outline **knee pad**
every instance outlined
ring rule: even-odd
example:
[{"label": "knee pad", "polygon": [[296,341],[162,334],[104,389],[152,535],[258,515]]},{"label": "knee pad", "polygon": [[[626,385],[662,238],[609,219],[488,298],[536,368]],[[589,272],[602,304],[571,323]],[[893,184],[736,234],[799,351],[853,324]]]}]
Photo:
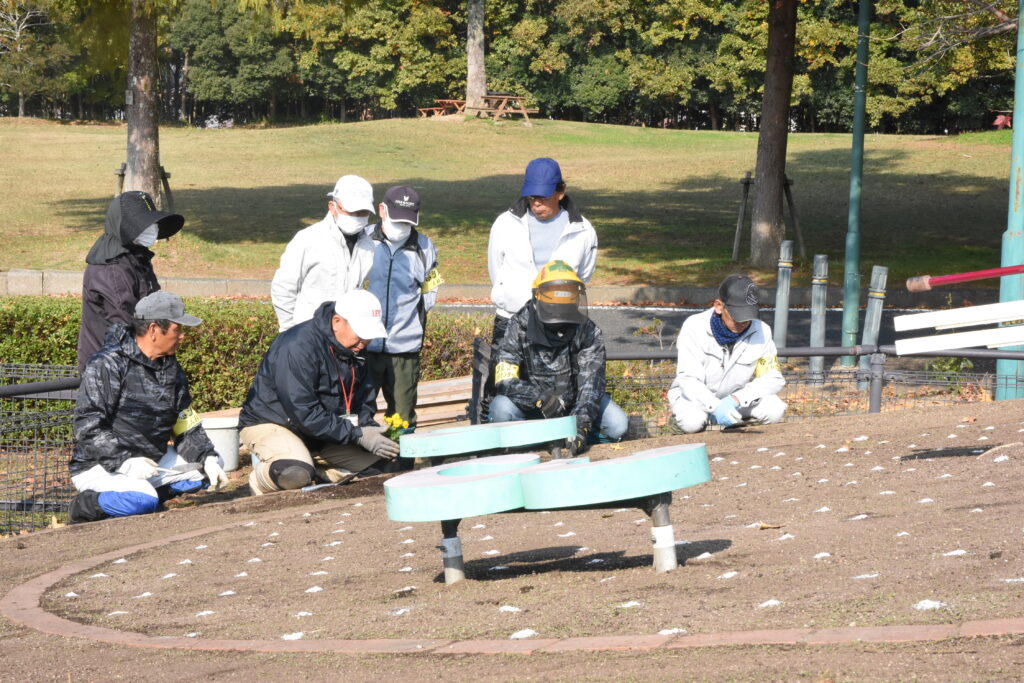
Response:
[{"label": "knee pad", "polygon": [[315,476],[315,469],[310,464],[296,460],[283,459],[272,462],[268,469],[268,475],[271,480],[279,489],[286,490],[297,489],[310,484]]}]

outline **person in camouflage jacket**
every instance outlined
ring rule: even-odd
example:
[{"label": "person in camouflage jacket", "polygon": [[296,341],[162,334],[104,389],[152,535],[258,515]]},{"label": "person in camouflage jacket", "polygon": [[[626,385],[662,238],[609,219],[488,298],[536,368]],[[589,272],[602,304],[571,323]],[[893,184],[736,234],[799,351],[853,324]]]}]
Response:
[{"label": "person in camouflage jacket", "polygon": [[69,464],[72,481],[80,493],[72,500],[70,519],[75,522],[154,512],[163,500],[202,488],[207,480],[219,487],[227,483],[221,462],[194,409],[185,374],[174,355],[183,337],[182,326],[197,325],[201,320],[185,313],[180,297],[161,290],[142,299],[137,306],[132,327],[118,323],[109,328],[103,348],[92,357],[82,374],[74,416],[75,445]]},{"label": "person in camouflage jacket", "polygon": [[489,419],[492,423],[530,419],[551,418],[575,415],[578,435],[568,443],[572,455],[585,451],[590,444],[602,441],[619,441],[628,428],[628,418],[606,391],[605,370],[606,354],[601,330],[582,311],[586,287],[571,267],[561,261],[552,261],[541,270],[534,282],[533,297],[510,321],[505,335],[498,348],[495,369],[495,385],[497,394],[491,402]]}]

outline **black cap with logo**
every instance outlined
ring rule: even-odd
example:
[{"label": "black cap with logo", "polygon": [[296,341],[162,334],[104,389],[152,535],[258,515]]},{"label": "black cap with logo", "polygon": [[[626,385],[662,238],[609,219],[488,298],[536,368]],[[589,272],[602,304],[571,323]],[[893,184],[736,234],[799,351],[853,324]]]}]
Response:
[{"label": "black cap with logo", "polygon": [[417,226],[420,206],[420,199],[418,193],[410,187],[402,186],[391,187],[385,194],[383,201],[388,211],[388,217],[393,221],[403,221]]},{"label": "black cap with logo", "polygon": [[718,296],[733,319],[738,322],[745,322],[759,318],[759,294],[757,285],[748,277],[741,275],[730,275],[720,284]]}]

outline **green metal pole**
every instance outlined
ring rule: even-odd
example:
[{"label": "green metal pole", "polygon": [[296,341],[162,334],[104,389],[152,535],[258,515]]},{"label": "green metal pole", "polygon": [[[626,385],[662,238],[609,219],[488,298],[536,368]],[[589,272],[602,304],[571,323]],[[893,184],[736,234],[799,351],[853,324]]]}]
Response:
[{"label": "green metal pole", "polygon": [[[859,4],[858,21],[857,57],[855,71],[854,114],[852,137],[850,192],[844,266],[844,301],[843,305],[842,342],[844,346],[853,346],[857,344],[859,324],[860,278],[859,268],[860,260],[860,235],[859,231],[866,107],[867,71],[869,56],[868,45],[870,26],[871,0],[861,0]],[[843,356],[841,366],[854,367],[856,360],[853,356]]]},{"label": "green metal pole", "polygon": [[[1013,126],[1007,226],[1002,238],[1001,266],[1010,266],[1024,263],[1024,209],[1022,205],[1022,193],[1024,189],[1022,158],[1024,151],[1024,33],[1020,26],[1020,19],[1024,14],[1024,0],[1020,0],[1018,10],[1018,29],[1015,74],[1015,90],[1014,113],[1021,115],[1021,120]],[[997,364],[997,375],[996,400],[1024,398],[1024,389],[1021,384],[1024,365],[1021,361],[999,360]],[[1024,275],[1015,275],[1000,278],[1000,302],[1006,302],[1024,299]],[[1017,351],[1023,347],[1013,347]]]}]

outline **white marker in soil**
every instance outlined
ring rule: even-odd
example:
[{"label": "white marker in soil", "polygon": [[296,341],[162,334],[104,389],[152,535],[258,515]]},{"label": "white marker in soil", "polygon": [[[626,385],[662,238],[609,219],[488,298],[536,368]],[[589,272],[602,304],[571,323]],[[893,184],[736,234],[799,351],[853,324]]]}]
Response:
[{"label": "white marker in soil", "polygon": [[247,563],[258,563],[263,561],[258,557],[254,557],[247,560]]},{"label": "white marker in soil", "polygon": [[992,462],[996,463],[999,462],[1004,462],[1009,460],[1009,456],[1005,455],[1001,455],[994,458]]},{"label": "white marker in soil", "polygon": [[957,550],[950,551],[942,554],[947,557],[960,556],[966,555],[967,551],[963,549],[955,549]]},{"label": "white marker in soil", "polygon": [[297,612],[294,616],[295,618],[299,618],[308,616],[312,616],[313,614],[312,612],[304,611],[299,611],[301,612]]},{"label": "white marker in soil", "polygon": [[325,544],[324,543],[325,547],[335,547],[342,544],[343,542],[344,541],[337,540]]},{"label": "white marker in soil", "polygon": [[330,533],[334,534],[341,533],[346,533],[346,529],[336,529],[338,530],[334,530]]},{"label": "white marker in soil", "polygon": [[218,595],[218,597],[226,597],[231,596],[236,594],[236,592],[232,590],[226,590]]},{"label": "white marker in soil", "polygon": [[708,552],[705,552],[700,555],[692,559],[698,560],[709,559],[713,557],[712,553]]},{"label": "white marker in soil", "polygon": [[841,453],[848,452],[850,448],[845,447],[841,447],[835,450],[836,453]]},{"label": "white marker in soil", "polygon": [[831,555],[831,554],[827,552],[820,552],[813,556],[813,559],[824,559],[832,556]]},{"label": "white marker in soil", "polygon": [[162,580],[166,580],[177,576],[177,574],[175,573],[169,573],[161,577]]},{"label": "white marker in soil", "polygon": [[843,467],[853,467],[854,465],[854,463],[850,462],[843,464]]},{"label": "white marker in soil", "polygon": [[405,567],[401,568],[397,571],[402,572],[412,572],[414,568],[406,566],[408,567]]},{"label": "white marker in soil", "polygon": [[635,601],[629,601],[618,605],[618,608],[631,608],[641,606],[642,603]]},{"label": "white marker in soil", "polygon": [[215,614],[215,611],[211,610],[204,610],[199,612],[194,616],[199,617],[207,616]]},{"label": "white marker in soil", "polygon": [[820,513],[827,512],[831,511],[829,507],[825,506],[813,511]]},{"label": "white marker in soil", "polygon": [[866,441],[870,438],[866,435],[862,435],[857,437],[856,437],[852,440],[854,441],[858,441],[858,442],[862,441]]},{"label": "white marker in soil", "polygon": [[124,615],[129,613],[129,612],[121,610],[117,610],[107,614],[107,616],[111,616]]},{"label": "white marker in soil", "polygon": [[255,521],[251,521],[242,525],[242,526],[247,527],[252,527],[256,525],[256,523]]},{"label": "white marker in soil", "polygon": [[248,577],[248,573],[246,572],[241,572],[237,574],[236,573],[235,578],[243,578]]},{"label": "white marker in soil", "polygon": [[1021,578],[1012,578],[1002,579],[1003,582],[1010,583],[1024,583],[1024,577],[1019,577]]},{"label": "white marker in soil", "polygon": [[733,578],[738,575],[739,572],[735,571],[728,571],[716,577],[719,579],[726,580]]},{"label": "white marker in soil", "polygon": [[494,537],[490,535],[486,535],[486,536],[480,538],[479,541],[485,541],[494,540]]},{"label": "white marker in soil", "polygon": [[179,565],[188,565],[193,563],[190,559],[185,559],[177,563]]},{"label": "white marker in soil", "polygon": [[613,575],[608,577],[604,578],[599,581],[601,583],[609,582],[610,581],[615,580],[616,576]]},{"label": "white marker in soil", "polygon": [[128,561],[124,558],[120,558],[112,562],[112,564],[122,564],[127,562]]},{"label": "white marker in soil", "polygon": [[527,628],[516,632],[510,635],[510,639],[524,639],[532,637],[538,634],[535,630]]},{"label": "white marker in soil", "polygon": [[994,430],[994,426],[988,426],[984,428],[985,431]]},{"label": "white marker in soil", "polygon": [[785,499],[781,502],[797,502],[800,500],[799,498],[791,497],[792,498]]},{"label": "white marker in soil", "polygon": [[871,471],[884,471],[885,468],[884,468],[880,466],[876,466],[872,468],[871,467]]},{"label": "white marker in soil", "polygon": [[781,470],[782,468],[780,466],[776,465],[769,468],[772,470]]},{"label": "white marker in soil", "polygon": [[995,485],[994,483],[989,481],[982,484],[982,487],[994,487]]},{"label": "white marker in soil", "polygon": [[825,444],[819,444],[814,447],[817,449],[822,449],[826,448]]},{"label": "white marker in soil", "polygon": [[477,524],[473,526],[472,525],[471,529],[481,529],[486,528],[486,525],[482,524]]},{"label": "white marker in soil", "polygon": [[907,447],[909,449],[915,448],[918,446],[915,444],[908,444]]},{"label": "white marker in soil", "polygon": [[406,526],[401,528],[397,531],[404,531],[411,530],[415,527],[411,526]]},{"label": "white marker in soil", "polygon": [[293,632],[295,633],[283,634],[281,637],[282,640],[296,640],[300,639],[304,636],[304,632]]},{"label": "white marker in soil", "polygon": [[676,628],[663,629],[658,632],[658,635],[666,636],[679,635],[687,633],[686,629],[675,627]]},{"label": "white marker in soil", "polygon": [[784,452],[779,452],[773,455],[775,456],[772,457],[782,457],[786,455],[786,453]]},{"label": "white marker in soil", "polygon": [[203,545],[199,545],[195,547],[195,550],[201,550],[206,549],[210,546],[204,544]]},{"label": "white marker in soil", "polygon": [[900,537],[909,536],[910,534],[911,533],[904,531],[902,531],[895,534],[895,537]]},{"label": "white marker in soil", "polygon": [[519,608],[514,606],[508,605],[503,605],[498,608],[498,612],[511,613],[516,613],[523,611]]},{"label": "white marker in soil", "polygon": [[329,572],[321,570],[317,571],[314,571],[309,573],[310,576],[316,576],[329,575]]},{"label": "white marker in soil", "polygon": [[757,452],[767,452],[769,449],[766,447],[759,447],[757,450]]},{"label": "white marker in soil", "polygon": [[858,580],[870,579],[877,578],[879,575],[878,571],[873,573],[870,573],[854,576],[853,579]]},{"label": "white marker in soil", "polygon": [[756,606],[758,609],[774,607],[781,605],[780,601],[776,599],[770,599]]},{"label": "white marker in soil", "polygon": [[817,483],[828,483],[829,479],[825,478],[817,480]]},{"label": "white marker in soil", "polygon": [[412,552],[408,552],[401,555],[399,556],[402,558],[412,557],[416,554]]},{"label": "white marker in soil", "polygon": [[305,590],[305,593],[316,593],[320,592],[324,590],[322,587],[318,586],[314,586]]},{"label": "white marker in soil", "polygon": [[333,556],[326,556],[320,559],[321,562],[326,561],[331,561],[335,559]]},{"label": "white marker in soil", "polygon": [[989,437],[985,436],[981,436],[977,439],[980,441],[984,441],[989,440]]},{"label": "white marker in soil", "polygon": [[272,542],[266,542],[260,545],[262,546],[259,547],[272,547],[276,544]]},{"label": "white marker in soil", "polygon": [[362,507],[364,504],[360,502],[358,503],[353,503],[352,506],[355,507]]},{"label": "white marker in soil", "polygon": [[646,519],[637,519],[639,520],[635,520],[632,522],[636,525],[641,525],[646,523],[649,521]]},{"label": "white marker in soil", "polygon": [[408,544],[415,543],[415,539],[408,538],[400,542],[402,544]]},{"label": "white marker in soil", "polygon": [[867,518],[869,516],[866,514],[862,513],[849,518],[848,519],[847,521],[857,521],[862,520]]},{"label": "white marker in soil", "polygon": [[151,592],[147,591],[135,596],[132,597],[135,599],[139,599],[149,597],[153,595]]},{"label": "white marker in soil", "polygon": [[576,532],[570,531],[564,534],[557,534],[558,537],[563,538],[571,537],[576,535]]},{"label": "white marker in soil", "polygon": [[746,482],[735,485],[735,487],[745,487],[748,485],[745,483]]},{"label": "white marker in soil", "polygon": [[[711,459],[711,462],[720,462],[724,460],[725,459],[719,456],[718,456]],[[1022,430],[1020,431],[1024,431],[1024,430]]]},{"label": "white marker in soil", "polygon": [[933,499],[929,498],[923,498],[917,501],[917,502],[921,504],[927,504],[932,503],[935,501]]},{"label": "white marker in soil", "polygon": [[64,597],[71,598],[78,597],[78,594],[72,591],[65,594],[64,593]]},{"label": "white marker in soil", "polygon": [[486,556],[492,556],[497,555],[501,552],[500,551],[496,549],[490,549],[492,550],[484,551],[482,554]]},{"label": "white marker in soil", "polygon": [[100,572],[90,576],[88,578],[92,579],[109,577],[108,576],[108,575],[104,573]]},{"label": "white marker in soil", "polygon": [[878,494],[880,495],[893,495],[897,492],[889,490],[885,490],[887,491],[882,491]]},{"label": "white marker in soil", "polygon": [[788,540],[790,540],[796,537],[795,536],[789,533],[785,533],[777,539],[775,539],[779,541]]},{"label": "white marker in soil", "polygon": [[947,607],[947,604],[939,601],[924,599],[913,605],[913,608],[917,610],[934,610]]},{"label": "white marker in soil", "polygon": [[904,472],[912,472],[916,471],[916,468],[908,468],[904,470],[902,471]]}]

